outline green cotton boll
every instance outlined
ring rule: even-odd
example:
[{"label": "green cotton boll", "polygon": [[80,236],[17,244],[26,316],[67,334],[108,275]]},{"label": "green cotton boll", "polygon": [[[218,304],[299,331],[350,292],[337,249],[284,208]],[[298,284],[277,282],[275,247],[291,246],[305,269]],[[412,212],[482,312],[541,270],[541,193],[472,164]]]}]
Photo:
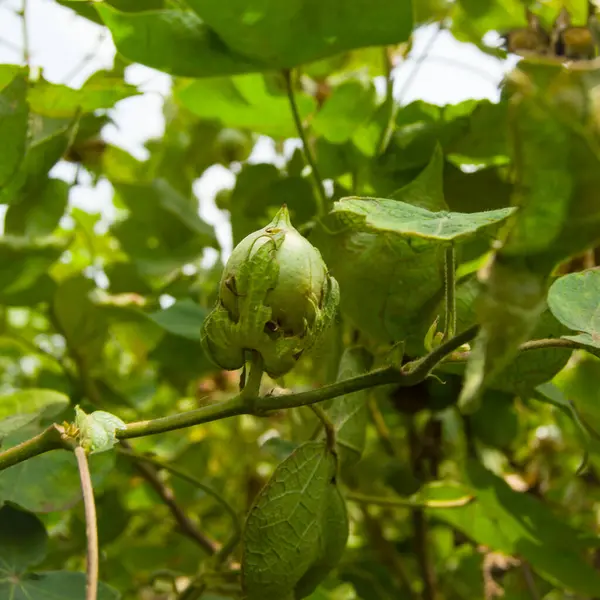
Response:
[{"label": "green cotton boll", "polygon": [[287,209],[284,205],[272,221],[265,227],[248,235],[236,246],[224,269],[220,283],[218,303],[203,324],[202,343],[208,355],[221,369],[234,370],[243,367],[246,350],[255,350],[262,355],[264,369],[270,376],[279,377],[292,369],[303,352],[315,344],[333,320],[339,303],[339,290],[336,280],[330,276],[320,253],[291,224]]}]

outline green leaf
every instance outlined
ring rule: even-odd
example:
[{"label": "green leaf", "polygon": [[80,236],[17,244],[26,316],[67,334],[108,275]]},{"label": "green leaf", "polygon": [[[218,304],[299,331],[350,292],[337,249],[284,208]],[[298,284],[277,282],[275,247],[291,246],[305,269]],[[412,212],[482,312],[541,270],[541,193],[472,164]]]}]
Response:
[{"label": "green leaf", "polygon": [[350,320],[354,326],[376,340],[385,343],[406,341],[415,334],[419,335],[423,319],[428,311],[428,304],[443,290],[443,250],[436,244],[429,244],[417,250],[406,240],[396,235],[347,230],[333,235],[317,229],[311,236],[311,241],[321,250],[324,259],[340,286],[340,304],[342,311]]},{"label": "green leaf", "polygon": [[[0,597],[7,598],[11,600],[58,600],[78,600],[85,597],[86,583],[86,573],[79,573],[63,571],[48,571],[50,572],[30,573],[18,578],[13,577],[4,581],[0,580]],[[97,600],[119,600],[121,596],[115,589],[99,581]]]},{"label": "green leaf", "polygon": [[581,272],[569,274],[559,278],[551,286],[548,295],[548,305],[555,317],[569,329],[581,332],[576,336],[565,336],[565,338],[577,341],[595,348],[600,348],[600,269],[592,269]]},{"label": "green leaf", "polygon": [[221,39],[194,14],[177,10],[155,10],[137,13],[128,13],[119,11],[103,3],[96,5],[96,9],[111,33],[115,44],[119,52],[132,61],[138,62],[173,75],[188,77],[211,77],[260,71],[265,69],[263,64],[252,60],[231,50]]},{"label": "green leaf", "polygon": [[69,239],[47,238],[39,238],[33,241],[29,238],[6,235],[0,238],[0,297],[24,291],[37,281],[62,254],[68,245]]},{"label": "green leaf", "polygon": [[391,4],[385,0],[355,0],[351,3],[340,0],[309,1],[293,0],[285,4],[257,3],[250,5],[243,0],[231,0],[225,5],[216,3],[211,0],[188,0],[188,4],[200,17],[233,51],[258,61],[270,69],[289,68],[356,48],[402,43],[408,39],[413,25],[411,0],[399,0]]},{"label": "green leaf", "polygon": [[481,230],[499,224],[514,212],[514,209],[507,208],[477,213],[455,213],[444,211],[435,212],[397,200],[389,199],[348,197],[335,203],[332,214],[337,216],[340,222],[358,231],[372,231],[395,234],[412,240],[444,242],[461,241],[473,236]]},{"label": "green leaf", "polygon": [[68,183],[59,179],[48,178],[45,184],[41,183],[36,188],[34,193],[28,193],[22,197],[21,201],[9,207],[5,217],[5,232],[16,235],[24,235],[32,237],[37,237],[51,234],[55,230],[67,207],[70,188]]},{"label": "green leaf", "polygon": [[151,275],[165,275],[187,263],[197,260],[206,246],[216,246],[214,230],[197,215],[197,200],[183,196],[165,181],[158,180],[150,184],[115,184],[116,195],[130,211],[128,218],[115,224],[112,231],[124,250],[136,263],[142,274]]},{"label": "green leaf", "polygon": [[[335,426],[338,451],[342,465],[350,465],[359,461],[365,448],[368,417],[367,403],[369,395],[368,389],[339,397],[327,403],[325,409],[328,416]],[[337,380],[341,381],[348,378],[364,374],[369,371],[372,363],[372,356],[363,347],[352,347],[345,350],[340,361]]]},{"label": "green leaf", "polygon": [[39,563],[46,557],[48,537],[43,523],[34,515],[9,505],[0,506],[0,582],[12,574],[20,575],[29,567]]},{"label": "green leaf", "polygon": [[90,113],[100,109],[110,109],[119,101],[136,95],[139,93],[135,87],[124,82],[122,78],[115,77],[105,72],[98,71],[79,89],[74,89],[64,85],[53,84],[42,78],[32,84],[28,97],[32,111],[38,114],[54,118],[73,118],[78,112]]},{"label": "green leaf", "polygon": [[553,382],[566,402],[566,408],[570,411],[575,410],[582,420],[595,434],[600,435],[600,359],[589,355],[582,355],[572,362]]},{"label": "green leaf", "polygon": [[489,390],[482,396],[482,406],[470,419],[473,434],[485,444],[502,449],[508,448],[517,439],[519,432],[519,421],[517,411],[514,405],[514,395],[494,390]]},{"label": "green leaf", "polygon": [[335,482],[336,461],[323,442],[308,442],[299,447],[278,466],[268,483],[258,496],[248,516],[243,538],[242,581],[248,600],[266,600],[301,599],[310,594],[339,560],[346,544],[348,525],[345,505]]},{"label": "green leaf", "polygon": [[484,35],[489,31],[507,31],[511,29],[526,26],[525,11],[522,3],[518,0],[487,0],[481,3],[474,0],[461,0],[455,4],[452,19],[452,32],[459,40],[476,43],[480,43]]},{"label": "green leaf", "polygon": [[376,108],[377,95],[372,81],[351,80],[344,82],[335,88],[312,122],[312,129],[331,143],[338,144],[344,143],[351,139],[357,128],[371,117]]},{"label": "green leaf", "polygon": [[501,479],[474,461],[469,461],[466,471],[467,485],[476,497],[475,501],[463,507],[448,509],[436,509],[434,515],[461,531],[476,543],[506,554],[522,556],[543,577],[554,584],[582,594],[594,594],[600,585],[600,575],[583,557],[587,544],[582,533],[561,520],[544,504],[532,496],[514,491]]},{"label": "green leaf", "polygon": [[2,190],[17,172],[25,154],[27,137],[29,112],[27,102],[27,74],[23,71],[15,75],[10,83],[0,91],[0,138],[2,142],[2,147],[0,151],[0,190]]},{"label": "green leaf", "polygon": [[[81,501],[81,491],[76,460],[72,452],[58,450],[31,458],[0,472],[0,502],[12,502],[32,512],[43,513],[68,510]],[[115,461],[115,453],[104,454],[91,456],[89,460],[94,489],[99,491],[106,476],[112,471]],[[11,433],[2,440],[2,448],[7,449],[35,435],[39,430],[27,427]]]},{"label": "green leaf", "polygon": [[285,201],[293,222],[306,222],[316,214],[316,201],[312,184],[306,179],[300,176],[285,176],[272,164],[261,163],[244,165],[237,178],[236,185],[231,194],[231,219],[234,243],[238,243],[248,234],[264,226],[264,222],[273,217],[275,213]]},{"label": "green leaf", "polygon": [[[526,397],[537,386],[552,379],[565,365],[571,356],[572,350],[567,348],[553,348],[549,347],[520,353],[510,360],[506,364],[497,374],[489,377],[487,385],[490,389],[519,395]],[[458,286],[456,294],[458,332],[462,331],[477,323],[477,303],[480,286],[475,278],[471,278]],[[539,319],[528,337],[532,339],[546,339],[559,338],[569,332],[543,305],[541,315]],[[448,363],[441,370],[462,374],[464,370],[463,364]],[[443,300],[441,301],[429,318],[439,315],[443,320],[445,313]]]},{"label": "green leaf", "polygon": [[93,304],[89,296],[96,287],[93,281],[78,274],[61,282],[56,289],[53,300],[53,313],[60,332],[65,337],[70,350],[74,353],[87,369],[93,369],[100,360],[107,335],[107,322],[101,309]]},{"label": "green leaf", "polygon": [[196,341],[200,341],[200,335],[202,324],[208,313],[208,311],[189,298],[177,302],[168,308],[148,315],[151,320],[167,331],[175,335],[184,337]]},{"label": "green leaf", "polygon": [[390,198],[413,206],[420,207],[429,211],[436,212],[449,210],[444,195],[444,183],[443,179],[444,165],[444,160],[443,153],[440,146],[436,145],[434,152],[430,161],[420,174],[412,181],[392,194]]},{"label": "green leaf", "polygon": [[79,430],[78,439],[81,446],[90,454],[97,454],[112,449],[117,442],[116,431],[126,429],[125,423],[119,418],[112,414],[105,411],[95,411],[88,415],[78,406],[75,406],[75,411],[76,415],[75,424]]},{"label": "green leaf", "polygon": [[30,204],[35,204],[37,197],[48,183],[48,173],[64,155],[72,140],[76,126],[76,122],[72,122],[65,127],[31,144],[18,170],[5,187],[0,189],[0,203],[11,204],[17,204],[24,201]]},{"label": "green leaf", "polygon": [[581,72],[568,70],[563,65],[548,61],[522,61],[511,77],[506,91],[511,101],[507,123],[510,127],[516,183],[512,202],[520,208],[507,227],[502,245],[493,258],[480,272],[480,279],[483,283],[478,320],[482,326],[472,351],[460,405],[467,411],[476,409],[481,388],[516,355],[519,345],[527,339],[542,311],[550,274],[557,263],[595,243],[600,237],[600,204],[596,191],[600,182],[600,156],[596,149],[599,138],[596,127],[588,124],[588,110],[594,101],[592,92],[597,80],[597,74],[589,78]]},{"label": "green leaf", "polygon": [[[285,90],[276,90],[275,81],[269,81],[265,76],[256,74],[233,77],[206,78],[190,82],[177,90],[175,94],[176,99],[194,114],[203,119],[214,119],[222,122],[224,126],[247,129],[256,133],[267,135],[275,138],[296,137],[297,133],[290,106]],[[304,120],[314,111],[316,103],[312,97],[299,91],[294,95],[300,116]]]},{"label": "green leaf", "polygon": [[20,428],[43,419],[50,419],[59,414],[69,406],[69,398],[63,394],[49,389],[27,389],[18,391],[8,395],[0,396],[0,437]]}]

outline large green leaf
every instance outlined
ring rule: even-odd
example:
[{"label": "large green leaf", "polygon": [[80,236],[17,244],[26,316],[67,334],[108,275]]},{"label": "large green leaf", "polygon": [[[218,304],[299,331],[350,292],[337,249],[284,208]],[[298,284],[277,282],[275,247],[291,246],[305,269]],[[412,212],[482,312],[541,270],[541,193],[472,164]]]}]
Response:
[{"label": "large green leaf", "polygon": [[422,319],[429,313],[428,303],[434,300],[443,288],[444,249],[435,243],[416,249],[411,246],[410,241],[393,234],[381,234],[348,230],[334,235],[320,231],[314,233],[310,238],[321,250],[324,259],[340,286],[341,295],[340,300],[342,312],[348,316],[354,326],[378,341],[387,343],[405,340],[420,332]]},{"label": "large green leaf", "polygon": [[344,143],[352,138],[357,128],[367,121],[375,111],[377,98],[375,87],[372,81],[362,81],[357,79],[344,82],[335,88],[318,113],[312,123],[313,130],[330,142],[337,144]]},{"label": "large green leaf", "polygon": [[396,234],[414,241],[451,242],[459,242],[477,234],[480,230],[498,225],[512,213],[514,209],[508,208],[478,213],[453,213],[445,211],[434,212],[393,199],[365,198],[348,197],[335,203],[332,213],[337,216],[342,224],[356,230]]},{"label": "large green leaf", "polygon": [[392,199],[346,198],[336,202],[326,222],[328,232],[317,231],[315,243],[321,248],[324,258],[341,286],[341,309],[350,317],[355,326],[379,341],[386,343],[400,341],[419,344],[423,337],[422,327],[443,288],[444,249],[453,243],[458,244],[495,231],[511,212],[509,208],[477,213],[455,213],[439,209],[446,206],[442,187],[444,163],[440,149],[437,145],[427,167],[407,185],[395,192]]},{"label": "large green leaf", "polygon": [[542,311],[550,274],[557,263],[595,243],[600,237],[600,202],[597,192],[600,181],[600,155],[597,150],[599,136],[595,112],[589,109],[594,103],[593,91],[598,75],[595,71],[571,70],[561,64],[540,60],[521,62],[511,77],[506,92],[511,98],[508,123],[511,129],[512,149],[516,180],[513,202],[519,209],[507,228],[502,245],[479,275],[483,285],[479,306],[479,321],[482,325],[469,365],[461,402],[465,410],[475,410],[482,386],[508,364],[517,351],[519,345],[527,339]]},{"label": "large green leaf", "polygon": [[578,336],[565,336],[567,340],[571,339],[596,349],[600,348],[600,269],[593,269],[567,275],[556,280],[551,287],[548,294],[548,305],[555,317],[570,329],[580,332]]},{"label": "large green leaf", "polygon": [[244,165],[237,178],[236,185],[231,194],[230,203],[231,220],[234,243],[238,243],[248,234],[264,226],[284,202],[290,211],[292,221],[302,223],[312,218],[316,213],[316,201],[312,185],[307,179],[298,175],[286,176],[279,171],[273,164],[261,163]]},{"label": "large green leaf", "polygon": [[309,595],[339,560],[345,547],[348,534],[348,524],[345,506],[336,484],[336,459],[323,442],[308,442],[299,447],[280,464],[257,498],[248,516],[243,538],[242,579],[248,600],[277,600],[300,599]]},{"label": "large green leaf", "polygon": [[122,12],[102,3],[96,7],[104,23],[110,30],[118,50],[127,58],[173,75],[188,77],[211,77],[252,72],[264,70],[264,65],[253,61],[232,50],[208,27],[195,14],[178,10],[157,10],[135,13]]},{"label": "large green leaf", "polygon": [[59,414],[69,406],[69,398],[63,394],[49,389],[28,389],[18,391],[8,395],[0,396],[0,437],[11,432],[38,420],[51,418]]},{"label": "large green leaf", "polygon": [[124,82],[122,78],[115,77],[105,72],[99,71],[86,81],[80,89],[76,89],[63,85],[53,84],[42,78],[32,84],[28,97],[32,111],[38,114],[53,118],[72,118],[80,111],[85,114],[101,109],[111,108],[119,101],[139,93],[135,87]]},{"label": "large green leaf", "polygon": [[0,508],[0,582],[13,574],[21,575],[30,566],[38,564],[46,557],[48,537],[44,526],[36,516],[12,506],[5,505]]},{"label": "large green leaf", "polygon": [[93,369],[98,365],[107,336],[107,324],[101,309],[93,304],[89,295],[96,287],[93,281],[78,274],[61,282],[56,290],[53,300],[53,315],[60,333],[65,337],[70,350],[86,369]]},{"label": "large green leaf", "polygon": [[433,212],[446,212],[448,209],[444,194],[444,160],[443,153],[440,146],[436,144],[431,160],[415,179],[392,194],[391,198],[412,206],[421,208]]},{"label": "large green leaf", "polygon": [[385,0],[355,0],[351,3],[340,0],[291,0],[283,4],[264,0],[250,4],[243,0],[231,0],[226,4],[219,4],[211,0],[188,0],[188,5],[194,9],[203,21],[216,32],[229,48],[262,64],[271,69],[289,68],[356,48],[400,43],[408,39],[413,25],[412,6],[411,0],[399,0],[391,4]]},{"label": "large green leaf", "polygon": [[[0,503],[7,502],[15,503],[32,512],[43,513],[67,510],[81,501],[81,490],[76,460],[72,452],[60,450],[36,456],[0,472]],[[97,489],[114,466],[115,460],[114,452],[90,456],[90,468],[95,489]],[[9,448],[29,438],[38,431],[34,428],[25,427],[3,438],[2,449]]]},{"label": "large green leaf", "polygon": [[197,211],[197,199],[185,197],[163,180],[158,180],[150,184],[115,184],[115,190],[118,198],[130,212],[128,218],[115,224],[112,229],[123,249],[136,263],[141,272],[145,274],[160,275],[168,274],[175,269],[198,259],[206,246],[216,246],[216,239],[213,229],[199,218]]},{"label": "large green leaf", "polygon": [[[79,600],[85,596],[86,582],[86,574],[63,571],[39,572],[28,572],[28,568],[40,563],[46,557],[48,537],[43,523],[34,515],[8,505],[0,507],[0,598],[14,600]],[[98,585],[98,600],[119,600],[120,594],[102,582]]]},{"label": "large green leaf", "polygon": [[[214,119],[222,122],[224,126],[244,128],[257,133],[268,135],[275,138],[295,137],[297,133],[289,101],[284,90],[277,90],[274,83],[258,73],[233,77],[208,78],[193,81],[176,90],[176,98],[194,114],[204,119]],[[295,97],[301,119],[308,117],[315,110],[315,100],[310,96],[301,92],[296,92]]]},{"label": "large green leaf", "polygon": [[[86,587],[86,573],[80,573],[64,571],[49,571],[37,573],[28,573],[19,578],[12,577],[7,581],[0,580],[0,596],[12,600],[56,600],[79,600],[85,597]],[[121,596],[117,590],[99,581],[97,600],[119,600]]]},{"label": "large green leaf", "polygon": [[350,5],[339,0],[305,3],[293,2],[284,6],[250,6],[238,0],[225,5],[203,0],[192,0],[188,3],[200,17],[188,12],[175,10],[156,10],[137,13],[122,12],[106,5],[97,6],[97,10],[112,34],[118,49],[127,58],[175,75],[194,77],[206,77],[238,74],[289,68],[355,48],[400,43],[408,39],[412,26],[412,8],[410,0],[402,0],[391,6],[383,0],[358,0]]},{"label": "large green leaf", "polygon": [[70,188],[68,183],[60,179],[48,178],[45,183],[36,188],[34,192],[29,192],[23,196],[20,202],[9,206],[5,219],[5,232],[17,235],[24,235],[35,237],[50,235],[55,230],[67,207]]},{"label": "large green leaf", "polygon": [[582,533],[561,520],[544,504],[532,496],[512,490],[507,483],[474,461],[469,461],[465,472],[467,485],[477,499],[463,507],[448,509],[435,509],[435,517],[444,520],[478,543],[500,552],[523,557],[536,571],[550,582],[581,594],[594,594],[600,587],[600,574],[583,557],[587,544]]},{"label": "large green leaf", "polygon": [[39,238],[34,241],[29,238],[10,236],[0,237],[0,297],[24,291],[37,281],[61,255],[68,245],[69,239],[47,238]]},{"label": "large green leaf", "polygon": [[[350,465],[360,460],[365,446],[368,417],[367,402],[369,394],[368,389],[339,397],[327,403],[325,410],[335,427],[338,450],[342,465]],[[338,373],[337,380],[340,381],[367,373],[372,363],[372,357],[363,347],[352,347],[346,349],[341,358]]]},{"label": "large green leaf", "polygon": [[64,155],[72,140],[77,122],[71,122],[64,127],[30,145],[23,161],[15,174],[4,188],[0,188],[0,203],[15,204],[25,201],[29,204],[35,203],[38,195],[48,183],[48,173]]},{"label": "large green leaf", "polygon": [[16,75],[12,81],[0,91],[0,139],[2,143],[0,151],[0,191],[6,185],[17,172],[25,153],[27,137],[29,109],[27,103],[27,74],[23,72]]},{"label": "large green leaf", "polygon": [[568,401],[565,410],[572,410],[570,402],[584,423],[594,432],[596,436],[600,434],[600,359],[589,355],[583,355],[572,361],[569,365],[554,381],[555,386],[560,390]]},{"label": "large green leaf", "polygon": [[188,298],[177,302],[168,308],[148,315],[151,320],[167,331],[175,335],[184,337],[196,341],[200,341],[200,335],[202,324],[208,313],[207,310]]}]

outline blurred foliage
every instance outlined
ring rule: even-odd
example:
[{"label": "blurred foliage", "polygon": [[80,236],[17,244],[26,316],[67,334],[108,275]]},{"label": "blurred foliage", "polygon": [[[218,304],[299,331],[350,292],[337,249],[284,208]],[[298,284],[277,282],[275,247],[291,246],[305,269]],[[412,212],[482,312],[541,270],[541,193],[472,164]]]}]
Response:
[{"label": "blurred foliage", "polygon": [[[266,224],[285,202],[294,225],[320,250],[341,291],[341,315],[326,337],[282,380],[263,379],[264,394],[300,392],[422,356],[447,317],[445,265],[451,249],[456,260],[456,331],[482,326],[473,348],[463,348],[422,383],[409,388],[379,387],[345,395],[322,405],[338,435],[338,452],[332,450],[315,414],[306,406],[257,417],[245,415],[137,440],[90,459],[97,507],[101,558],[99,600],[231,600],[239,598],[338,600],[592,599],[600,589],[600,315],[600,273],[597,248],[600,241],[600,150],[598,24],[586,0],[397,0],[339,0],[264,2],[192,0],[108,1],[56,0],[79,16],[107,28],[118,50],[114,69],[96,72],[77,89],[51,81],[19,64],[0,64],[0,302],[0,444],[2,451],[36,435],[52,422],[73,421],[75,404],[88,412],[108,411],[129,423],[219,404],[237,393],[241,373],[220,371],[205,356],[200,340],[201,325],[216,301],[222,268],[230,250],[198,209],[211,203],[196,184],[205,172],[226,171],[232,184],[215,193],[220,227],[230,229],[234,244]],[[74,456],[54,451],[0,471],[0,600],[84,599],[86,542],[85,521]],[[523,57],[502,83],[498,101],[470,99],[454,105],[396,102],[390,86],[412,51],[413,33],[422,27],[439,28],[495,58],[517,50]],[[172,91],[164,102],[165,134],[147,141],[144,161],[108,141],[105,131],[119,102],[143,94],[125,76],[131,63],[140,63],[172,75]],[[77,199],[91,186],[111,190],[102,205],[84,211]],[[519,346],[540,338],[548,345],[519,353]],[[348,492],[376,498],[380,503],[343,499]],[[223,544],[232,552],[222,561],[210,550]],[[311,162],[297,140],[305,136]],[[451,508],[435,503],[467,499]],[[269,141],[272,155],[256,149]]]}]

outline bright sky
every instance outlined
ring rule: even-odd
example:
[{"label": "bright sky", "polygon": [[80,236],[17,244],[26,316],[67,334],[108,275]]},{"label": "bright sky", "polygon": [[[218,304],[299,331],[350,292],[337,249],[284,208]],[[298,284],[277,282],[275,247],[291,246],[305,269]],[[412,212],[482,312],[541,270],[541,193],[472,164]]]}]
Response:
[{"label": "bright sky", "polygon": [[[483,54],[472,45],[458,43],[447,31],[437,35],[435,27],[426,27],[416,33],[411,57],[396,70],[395,95],[405,104],[419,98],[439,105],[456,103],[469,98],[499,98],[498,86],[509,65]],[[51,0],[25,0],[27,4],[27,27],[31,64],[42,69],[46,80],[78,87],[95,71],[112,65],[115,49],[111,39],[104,29],[82,18]],[[108,126],[103,134],[108,141],[127,150],[142,160],[147,155],[143,144],[147,139],[161,135],[163,131],[162,102],[170,87],[170,77],[151,69],[136,65],[127,69],[127,82],[140,86],[143,95],[121,101],[110,114],[116,126]],[[223,167],[214,166],[203,174],[196,183],[194,190],[199,199],[200,215],[216,227],[218,237],[227,255],[232,243],[227,215],[214,206],[214,196],[219,189],[233,186],[234,175]],[[0,0],[0,63],[20,63],[22,58],[23,34],[22,20],[16,15],[24,0]],[[71,191],[70,203],[89,211],[102,212],[109,221],[113,215],[110,184],[103,180],[94,188],[85,180]],[[273,161],[272,141],[263,137],[257,144],[250,159],[254,162]],[[74,168],[70,164],[62,163],[56,166],[53,174],[67,180],[73,180]],[[428,58],[422,62],[418,59],[427,50]]]}]

